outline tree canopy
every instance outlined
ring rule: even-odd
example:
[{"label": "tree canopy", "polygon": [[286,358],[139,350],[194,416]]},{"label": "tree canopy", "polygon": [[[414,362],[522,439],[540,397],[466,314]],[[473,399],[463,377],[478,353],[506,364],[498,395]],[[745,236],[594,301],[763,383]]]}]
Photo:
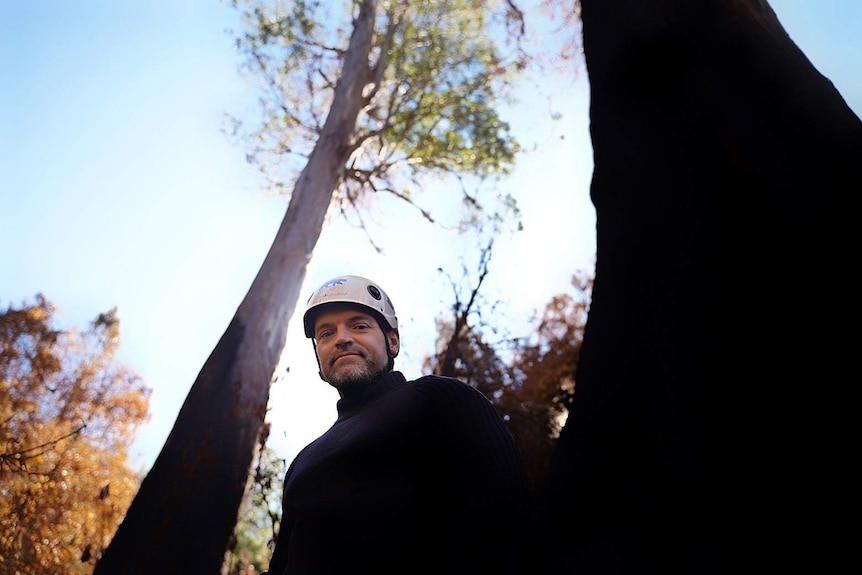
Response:
[{"label": "tree canopy", "polygon": [[115,309],[99,315],[85,331],[59,329],[55,324],[55,308],[40,294],[35,303],[9,308],[0,315],[0,572],[38,575],[57,572],[71,575],[89,573],[119,524],[140,483],[137,473],[129,467],[128,449],[137,428],[148,416],[149,391],[136,374],[114,358],[119,342],[119,322]]},{"label": "tree canopy", "polygon": [[[498,108],[506,98],[508,83],[526,62],[516,43],[522,32],[523,16],[513,3],[479,0],[392,2],[346,2],[274,2],[263,0],[234,0],[233,5],[242,10],[247,29],[237,40],[237,46],[246,57],[245,70],[263,84],[260,100],[262,119],[258,126],[242,126],[249,149],[248,160],[265,172],[272,188],[293,191],[300,171],[317,143],[336,98],[335,93],[349,52],[350,24],[363,9],[375,10],[370,50],[362,56],[368,67],[361,92],[361,109],[344,149],[345,166],[337,166],[341,176],[335,198],[341,209],[358,217],[375,192],[388,192],[414,205],[422,174],[468,174],[480,177],[508,173],[520,148]],[[465,201],[476,207],[475,199],[465,192]],[[418,207],[424,216],[432,220],[430,211]]]}]

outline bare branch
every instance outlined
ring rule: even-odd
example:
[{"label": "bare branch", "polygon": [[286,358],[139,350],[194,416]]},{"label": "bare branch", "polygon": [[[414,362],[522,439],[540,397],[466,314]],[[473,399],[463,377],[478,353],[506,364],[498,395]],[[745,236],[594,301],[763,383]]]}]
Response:
[{"label": "bare branch", "polygon": [[76,435],[86,428],[86,424],[82,424],[68,433],[52,440],[24,449],[7,453],[0,454],[0,465],[4,464],[13,469],[39,474],[36,472],[29,472],[22,463],[28,459],[37,457],[47,452],[50,448],[67,439]]}]

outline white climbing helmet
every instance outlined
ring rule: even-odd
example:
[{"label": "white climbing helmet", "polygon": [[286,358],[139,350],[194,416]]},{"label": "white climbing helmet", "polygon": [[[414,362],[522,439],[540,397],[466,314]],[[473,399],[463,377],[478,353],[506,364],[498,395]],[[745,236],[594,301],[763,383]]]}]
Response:
[{"label": "white climbing helmet", "polygon": [[384,291],[372,281],[360,276],[346,275],[331,279],[314,291],[308,300],[303,318],[305,335],[309,338],[314,338],[314,323],[321,306],[334,303],[345,303],[356,304],[370,309],[381,321],[381,325],[387,325],[392,329],[398,329],[398,324],[396,314],[390,299]]}]

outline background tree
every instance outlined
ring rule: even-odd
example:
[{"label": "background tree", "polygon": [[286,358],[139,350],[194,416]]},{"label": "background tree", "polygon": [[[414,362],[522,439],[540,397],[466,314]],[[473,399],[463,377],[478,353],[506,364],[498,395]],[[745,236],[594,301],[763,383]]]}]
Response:
[{"label": "background tree", "polygon": [[591,297],[593,280],[592,275],[579,270],[573,276],[571,284],[574,292],[557,294],[546,305],[539,320],[536,332],[520,340],[514,350],[511,365],[515,385],[503,386],[491,396],[499,412],[506,418],[507,424],[522,452],[533,495],[536,500],[540,497],[553,449],[560,432],[567,419],[576,384],[576,372]]},{"label": "background tree", "polygon": [[584,271],[577,272],[572,279],[573,294],[563,293],[556,296],[547,304],[538,322],[536,332],[520,337],[503,336],[508,330],[499,318],[507,316],[504,302],[490,302],[480,291],[490,271],[493,240],[481,251],[475,275],[464,264],[458,282],[449,277],[454,299],[450,315],[437,318],[438,335],[436,355],[426,357],[423,368],[435,374],[455,377],[481,391],[495,406],[521,449],[533,495],[538,500],[556,439],[566,418],[575,387],[575,375],[592,289],[592,277]]},{"label": "background tree", "polygon": [[[381,190],[411,202],[422,176],[457,174],[485,178],[507,172],[519,148],[495,106],[505,87],[506,76],[522,64],[514,51],[508,61],[501,52],[506,39],[519,32],[519,13],[512,4],[477,0],[398,2],[359,0],[342,4],[311,2],[235,2],[249,26],[236,42],[256,77],[263,79],[262,107],[265,117],[249,159],[266,165],[265,156],[277,159],[273,185],[291,190],[288,209],[263,264],[226,330],[197,377],[168,438],[97,569],[99,575],[134,571],[214,573],[221,567],[234,526],[267,407],[270,385],[284,346],[286,331],[311,257],[331,204],[356,207]],[[475,208],[476,198],[466,193],[464,200]]]},{"label": "background tree", "polygon": [[854,263],[858,258],[857,217],[847,202],[862,183],[862,124],[829,80],[823,77],[790,39],[767,2],[760,0],[582,0],[583,40],[590,85],[590,126],[595,161],[590,194],[597,214],[597,254],[595,284],[577,372],[577,392],[550,467],[541,524],[548,565],[536,567],[555,573],[727,573],[743,569],[753,572],[833,572],[854,561],[849,517],[836,517],[856,495],[859,476],[851,454],[855,449],[855,391],[846,379],[856,368],[856,339],[847,335],[860,322]]},{"label": "background tree", "polygon": [[[487,341],[488,334],[506,333],[501,327],[486,320],[500,306],[502,302],[489,302],[481,292],[484,281],[490,272],[490,262],[493,250],[493,238],[480,251],[475,279],[466,264],[462,264],[461,275],[457,280],[451,276],[447,276],[454,300],[451,306],[452,316],[438,316],[436,323],[438,334],[435,355],[426,356],[422,369],[433,374],[455,377],[477,389],[487,396],[492,396],[505,386],[512,384],[510,369],[502,357],[504,348],[515,344],[501,335],[493,342]],[[437,268],[441,274],[445,274],[444,270]]]},{"label": "background tree", "polygon": [[233,538],[229,547],[228,571],[230,575],[261,572],[267,568],[280,526],[282,505],[283,482],[287,467],[287,461],[266,444],[270,427],[266,424],[261,439],[261,448],[258,452],[253,481],[243,500]]},{"label": "background tree", "polygon": [[10,307],[0,315],[0,511],[0,572],[28,574],[62,573],[68,575],[91,573],[93,566],[119,524],[137,488],[139,477],[128,465],[127,454],[135,431],[147,417],[149,392],[134,373],[113,358],[119,345],[119,323],[115,309],[100,315],[86,331],[62,330],[55,325],[54,306],[40,294],[34,304]]}]

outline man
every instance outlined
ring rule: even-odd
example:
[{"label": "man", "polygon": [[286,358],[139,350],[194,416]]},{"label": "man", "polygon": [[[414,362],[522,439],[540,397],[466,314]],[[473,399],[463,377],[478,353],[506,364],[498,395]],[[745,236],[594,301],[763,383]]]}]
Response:
[{"label": "man", "polygon": [[437,574],[520,573],[529,499],[524,469],[518,448],[489,401],[475,389],[453,378],[426,376],[411,382],[393,368],[401,345],[396,314],[388,295],[374,282],[358,276],[342,276],[327,282],[311,295],[303,319],[306,336],[312,339],[322,379],[338,390],[337,419],[330,429],[300,452],[290,466],[285,477],[282,520],[268,575],[433,573]]}]

